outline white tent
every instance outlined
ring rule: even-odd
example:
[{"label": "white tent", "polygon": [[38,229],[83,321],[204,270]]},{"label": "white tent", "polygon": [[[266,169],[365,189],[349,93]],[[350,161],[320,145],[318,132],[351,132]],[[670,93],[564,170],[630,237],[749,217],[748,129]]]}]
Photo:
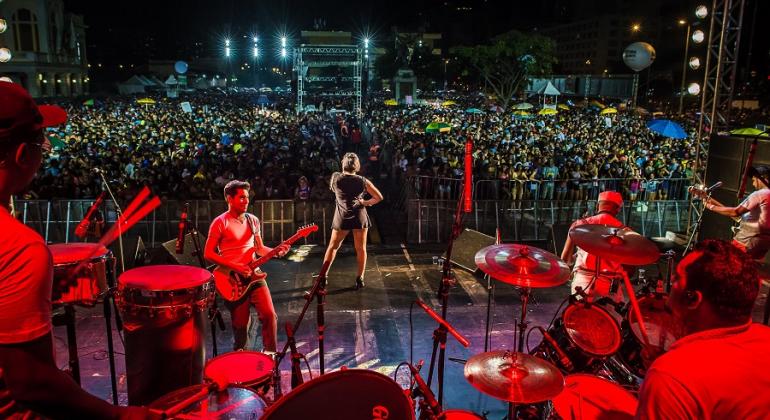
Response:
[{"label": "white tent", "polygon": [[120,94],[137,94],[146,92],[146,88],[151,87],[157,87],[158,85],[154,82],[148,78],[140,75],[135,75],[130,78],[124,82],[118,83],[118,90]]},{"label": "white tent", "polygon": [[[537,91],[539,95],[541,95],[542,100],[542,104],[544,108],[555,108],[558,102],[558,96],[562,93],[549,81]],[[547,97],[553,97],[553,103],[549,104],[546,104]]]}]

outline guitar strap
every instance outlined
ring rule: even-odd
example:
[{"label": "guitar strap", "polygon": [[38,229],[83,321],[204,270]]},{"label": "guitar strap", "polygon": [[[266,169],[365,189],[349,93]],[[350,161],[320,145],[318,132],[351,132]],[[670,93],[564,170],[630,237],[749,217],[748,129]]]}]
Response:
[{"label": "guitar strap", "polygon": [[253,244],[256,246],[256,236],[257,234],[255,228],[254,223],[251,218],[251,214],[246,213],[245,215],[246,217],[247,223],[251,231],[253,236],[252,237]]}]

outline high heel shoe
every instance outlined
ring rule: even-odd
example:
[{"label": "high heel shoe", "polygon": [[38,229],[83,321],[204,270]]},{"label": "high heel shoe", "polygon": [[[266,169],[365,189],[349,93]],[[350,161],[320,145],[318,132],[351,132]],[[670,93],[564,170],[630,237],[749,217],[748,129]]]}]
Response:
[{"label": "high heel shoe", "polygon": [[356,282],[355,287],[356,290],[358,290],[365,287],[365,285],[364,281],[362,277],[357,277],[355,281]]}]

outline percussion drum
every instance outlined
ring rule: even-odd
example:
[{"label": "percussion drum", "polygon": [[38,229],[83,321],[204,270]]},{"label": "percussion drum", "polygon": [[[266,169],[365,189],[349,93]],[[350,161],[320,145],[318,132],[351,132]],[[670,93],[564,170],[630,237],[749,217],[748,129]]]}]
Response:
[{"label": "percussion drum", "polygon": [[[683,336],[681,329],[677,327],[672,315],[666,309],[667,295],[660,293],[653,293],[639,298],[639,305],[648,334],[648,338],[651,347],[649,363],[653,361],[655,356],[664,353],[679,338]],[[629,311],[623,323],[623,344],[620,349],[619,356],[632,373],[643,378],[647,369],[641,355],[644,342],[639,324],[632,311]]]},{"label": "percussion drum", "polygon": [[550,344],[543,341],[532,353],[550,360],[564,371],[590,372],[595,363],[617,352],[621,344],[621,336],[620,329],[616,321],[606,310],[594,304],[588,304],[577,302],[566,307],[549,332],[559,346],[567,355],[572,365],[572,369],[568,369],[560,359]]},{"label": "percussion drum", "polygon": [[[258,419],[262,416],[266,408],[266,403],[261,397],[251,390],[238,387],[230,387],[220,392],[212,392],[206,397],[184,408],[178,413],[167,418],[176,419],[245,419],[249,420]],[[158,399],[148,406],[152,409],[167,410],[178,403],[200,391],[205,385],[194,385],[173,392]]]},{"label": "percussion drum", "polygon": [[318,420],[358,419],[401,420],[415,419],[411,402],[399,385],[389,377],[373,371],[357,369],[348,369],[325,374],[301,385],[271,406],[265,413],[263,420],[291,420],[309,418]]},{"label": "percussion drum", "polygon": [[484,418],[472,412],[463,410],[444,410],[437,418],[437,420],[481,420]]},{"label": "percussion drum", "polygon": [[237,351],[220,355],[208,361],[205,366],[204,371],[204,376],[207,380],[221,385],[226,384],[231,384],[251,389],[256,392],[264,395],[264,390],[269,384],[273,370],[275,364],[273,358],[263,353],[248,351]]},{"label": "percussion drum", "polygon": [[565,377],[565,386],[563,392],[552,400],[553,409],[558,418],[565,419],[633,419],[639,402],[632,394],[616,384],[596,376],[585,374],[573,374]]},{"label": "percussion drum", "polygon": [[207,322],[207,309],[213,300],[214,292],[211,273],[201,268],[176,265],[159,265],[135,268],[127,271],[119,277],[116,301],[124,322],[128,401],[132,405],[145,405],[169,392],[187,386],[201,383],[205,352],[204,347]]},{"label": "percussion drum", "polygon": [[[52,302],[57,305],[76,304],[87,306],[94,306],[103,292],[107,291],[107,271],[109,267],[110,274],[114,273],[114,259],[111,252],[103,246],[95,243],[67,243],[65,244],[50,244],[49,248],[53,256],[54,276],[52,295]],[[83,261],[87,262],[76,271],[72,271]]]}]

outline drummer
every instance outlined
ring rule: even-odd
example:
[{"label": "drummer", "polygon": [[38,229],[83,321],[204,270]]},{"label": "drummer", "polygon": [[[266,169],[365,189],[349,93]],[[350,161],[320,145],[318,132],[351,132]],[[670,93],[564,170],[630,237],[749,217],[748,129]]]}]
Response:
[{"label": "drummer", "polygon": [[[560,258],[570,265],[577,247],[571,287],[572,294],[576,293],[576,288],[579,287],[591,297],[597,297],[608,296],[619,302],[623,300],[622,285],[623,266],[607,258],[600,258],[600,274],[596,277],[596,256],[588,253],[576,246],[568,235]],[[597,214],[577,220],[570,225],[570,230],[582,225],[595,224],[621,228],[625,225],[615,217],[622,208],[623,202],[621,194],[615,191],[604,191],[598,195]]]},{"label": "drummer", "polygon": [[53,418],[85,418],[102,419],[125,418],[144,418],[150,415],[146,409],[138,407],[116,407],[86,392],[69,376],[58,369],[54,356],[51,315],[52,274],[52,255],[41,236],[15,219],[9,212],[10,197],[24,190],[37,172],[43,157],[50,149],[50,143],[44,135],[44,128],[64,123],[67,117],[63,109],[52,106],[37,106],[27,92],[17,84],[0,81],[0,178],[0,242],[0,358],[0,418],[24,418],[38,414]]},{"label": "drummer", "polygon": [[647,372],[639,396],[637,419],[732,419],[767,418],[770,410],[770,328],[752,321],[752,311],[760,286],[756,265],[751,256],[728,242],[719,240],[704,240],[679,263],[667,304],[676,323],[683,327],[685,336],[674,343],[667,352],[655,360]]}]

